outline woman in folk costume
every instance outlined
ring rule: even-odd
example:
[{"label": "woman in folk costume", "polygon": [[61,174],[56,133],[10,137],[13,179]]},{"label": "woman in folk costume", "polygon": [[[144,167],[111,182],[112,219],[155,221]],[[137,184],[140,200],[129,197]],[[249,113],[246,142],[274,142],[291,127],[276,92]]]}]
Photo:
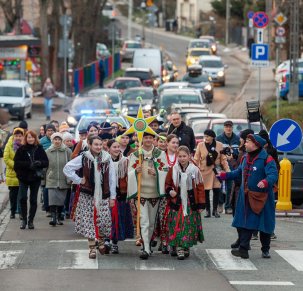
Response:
[{"label": "woman in folk costume", "polygon": [[[114,207],[116,196],[116,177],[113,163],[109,154],[102,150],[102,140],[97,136],[93,136],[88,138],[89,151],[85,152],[81,155],[67,163],[63,170],[65,175],[76,184],[80,185],[80,194],[75,216],[75,231],[83,236],[88,238],[89,250],[89,259],[96,259],[95,239],[96,240],[98,249],[101,254],[109,253],[110,247],[104,243],[106,238],[110,238],[111,226],[111,217],[110,208]],[[82,174],[80,178],[75,172],[81,169]]]},{"label": "woman in folk costume", "polygon": [[[169,206],[168,201],[166,197],[164,197],[160,199],[159,209],[160,231],[161,246],[161,250],[163,254],[167,254],[169,253],[168,248],[168,233],[167,218],[169,210]],[[176,164],[177,160],[177,153],[179,145],[179,141],[178,137],[174,134],[171,134],[166,137],[167,148],[165,152],[166,158],[168,165],[169,168],[173,167]],[[173,249],[172,247],[171,254],[177,253],[176,252],[174,248]]]},{"label": "woman in folk costume", "polygon": [[116,177],[116,191],[117,193],[115,206],[112,209],[112,231],[111,235],[112,241],[112,254],[119,254],[118,241],[124,240],[128,238],[133,238],[134,234],[134,229],[131,210],[129,202],[126,200],[127,196],[127,172],[128,162],[127,158],[122,155],[120,148],[120,144],[116,140],[112,139],[108,141],[107,146],[109,150],[110,155],[114,165]]},{"label": "woman in folk costume", "polygon": [[189,249],[198,242],[202,243],[204,239],[200,212],[205,208],[205,196],[203,180],[199,169],[191,160],[191,154],[189,150],[186,146],[180,146],[178,150],[178,161],[174,166],[170,168],[166,178],[165,187],[166,194],[169,200],[169,204],[170,208],[168,216],[169,240],[169,246],[177,248],[177,255],[179,260],[183,260],[190,255]]},{"label": "woman in folk costume", "polygon": [[216,176],[222,169],[227,172],[231,171],[230,170],[228,164],[226,155],[221,153],[223,149],[223,144],[215,140],[216,136],[215,132],[210,129],[204,130],[204,141],[199,143],[197,147],[194,159],[199,168],[200,168],[204,183],[205,188],[206,202],[206,213],[205,218],[211,217],[210,194],[210,190],[214,191],[213,192],[213,208],[212,215],[217,218],[221,218],[217,210],[219,200],[219,196],[221,192],[221,183]]},{"label": "woman in folk costume", "polygon": [[[167,170],[167,165],[165,153],[157,148],[153,146],[154,136],[151,134],[145,132],[143,136],[142,149],[142,153],[137,150],[129,156],[128,175],[128,199],[136,198],[138,194],[138,187],[137,174],[141,172],[140,212],[140,232],[143,243],[143,250],[140,256],[140,258],[144,260],[148,259],[151,254],[151,240],[156,222],[156,218],[159,204],[159,198],[165,195],[164,187]],[[142,155],[142,163],[140,166],[140,155]]]}]

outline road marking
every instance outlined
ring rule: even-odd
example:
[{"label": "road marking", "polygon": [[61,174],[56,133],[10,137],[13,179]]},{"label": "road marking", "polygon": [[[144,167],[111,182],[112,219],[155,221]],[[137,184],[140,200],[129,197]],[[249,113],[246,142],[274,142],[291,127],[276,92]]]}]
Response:
[{"label": "road marking", "polygon": [[86,242],[89,240],[85,239],[76,239],[72,240],[50,240],[49,243],[64,243],[79,242]]},{"label": "road marking", "polygon": [[255,285],[272,286],[294,286],[295,284],[291,283],[293,282],[285,281],[229,281],[230,284],[235,285]]},{"label": "road marking", "polygon": [[173,267],[166,267],[156,266],[152,266],[151,267],[150,262],[141,261],[135,266],[135,270],[152,271],[168,271],[175,270],[175,268]]},{"label": "road marking", "polygon": [[303,271],[303,251],[299,250],[275,250],[278,254],[298,271]]},{"label": "road marking", "polygon": [[208,254],[212,261],[219,270],[257,270],[257,269],[253,263],[248,259],[244,259],[237,257],[233,256],[230,249],[206,249],[207,254]]},{"label": "road marking", "polygon": [[31,243],[34,241],[25,241],[17,240],[13,240],[11,241],[0,241],[0,244],[22,244],[27,243]]},{"label": "road marking", "polygon": [[10,211],[8,207],[8,205],[3,211],[0,217],[0,238],[1,238],[10,220]]},{"label": "road marking", "polygon": [[21,250],[18,250],[14,251],[0,251],[0,269],[14,269],[14,266],[17,260],[18,256],[24,253],[25,252]]},{"label": "road marking", "polygon": [[86,249],[88,250],[66,250],[66,253],[71,253],[73,256],[73,260],[72,260],[70,265],[68,265],[66,258],[64,260],[62,264],[63,265],[59,265],[58,269],[98,269],[98,259],[89,259],[88,255],[90,250]]}]

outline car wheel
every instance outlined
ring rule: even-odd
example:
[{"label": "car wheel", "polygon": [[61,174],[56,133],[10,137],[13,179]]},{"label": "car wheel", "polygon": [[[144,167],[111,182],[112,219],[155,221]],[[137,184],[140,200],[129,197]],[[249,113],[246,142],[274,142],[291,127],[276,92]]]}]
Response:
[{"label": "car wheel", "polygon": [[225,82],[224,80],[221,84],[221,86],[225,87]]},{"label": "car wheel", "polygon": [[25,114],[24,110],[25,109],[21,110],[19,116],[18,115],[18,120],[20,120],[20,121],[25,119]]},{"label": "car wheel", "polygon": [[30,111],[31,112],[27,113],[26,117],[27,115],[27,118],[31,119],[32,117],[32,112]]}]

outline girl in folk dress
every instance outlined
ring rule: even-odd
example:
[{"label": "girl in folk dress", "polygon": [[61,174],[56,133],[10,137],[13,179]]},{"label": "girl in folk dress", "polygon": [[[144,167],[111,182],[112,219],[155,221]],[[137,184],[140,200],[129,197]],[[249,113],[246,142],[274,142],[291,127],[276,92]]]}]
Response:
[{"label": "girl in folk dress", "polygon": [[[111,216],[110,209],[115,205],[116,193],[116,177],[113,163],[109,154],[102,150],[102,140],[97,136],[93,136],[88,139],[89,151],[85,152],[81,155],[67,163],[63,170],[64,174],[76,184],[80,184],[80,194],[75,216],[75,231],[80,234],[88,238],[89,250],[89,259],[96,259],[95,239],[97,242],[98,249],[101,255],[109,252],[109,248],[105,243],[105,239],[110,237],[111,227]],[[81,169],[82,173],[81,177],[76,174],[76,171]]]},{"label": "girl in folk dress", "polygon": [[170,208],[168,216],[169,238],[169,245],[173,247],[177,247],[177,251],[178,259],[181,260],[189,256],[189,248],[196,244],[198,242],[202,243],[204,239],[200,212],[205,208],[205,197],[203,181],[199,168],[191,161],[191,155],[189,149],[185,146],[180,146],[178,152],[178,161],[174,166],[170,168],[166,178],[165,187],[166,194],[170,202],[169,201]]},{"label": "girl in folk dress", "polygon": [[134,234],[134,229],[131,210],[129,202],[126,200],[127,192],[127,172],[128,162],[127,158],[122,155],[120,148],[120,144],[113,139],[108,141],[107,146],[113,162],[117,179],[116,190],[117,193],[115,205],[112,210],[112,231],[111,235],[113,244],[112,245],[112,254],[119,254],[118,245],[118,240],[124,240],[128,238],[133,238]]}]

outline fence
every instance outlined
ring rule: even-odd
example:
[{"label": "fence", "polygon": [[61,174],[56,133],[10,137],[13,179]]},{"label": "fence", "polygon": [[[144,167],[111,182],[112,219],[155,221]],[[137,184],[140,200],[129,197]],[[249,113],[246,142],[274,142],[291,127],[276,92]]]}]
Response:
[{"label": "fence", "polygon": [[[74,93],[77,94],[81,92],[86,89],[95,85],[99,82],[99,67],[101,62],[105,72],[105,78],[112,76],[112,56],[109,56],[108,58],[101,60],[96,61],[85,66],[74,70],[73,75],[73,81]],[[114,57],[114,72],[118,72],[121,68],[120,53],[116,53]]]}]

